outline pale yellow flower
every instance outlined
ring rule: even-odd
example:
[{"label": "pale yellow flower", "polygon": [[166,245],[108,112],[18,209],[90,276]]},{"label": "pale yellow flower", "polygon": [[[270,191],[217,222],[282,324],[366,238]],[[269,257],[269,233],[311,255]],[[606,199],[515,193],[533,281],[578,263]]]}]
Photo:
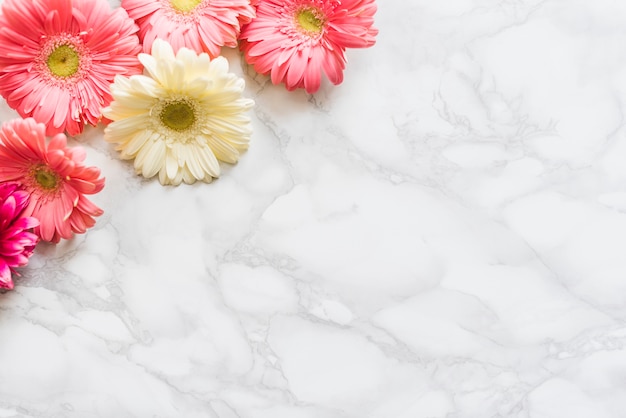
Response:
[{"label": "pale yellow flower", "polygon": [[104,131],[106,141],[116,144],[122,159],[134,159],[135,171],[148,179],[158,174],[161,184],[193,183],[198,180],[209,182],[220,175],[220,166],[218,160],[229,163],[237,162],[241,151],[247,149],[251,133],[250,119],[246,113],[255,104],[252,100],[243,97],[244,80],[229,72],[227,59],[220,57],[211,60],[207,53],[197,54],[188,48],[181,48],[175,56],[169,43],[157,39],[152,46],[152,54],[140,54],[139,59],[145,68],[145,75],[136,75],[129,77],[117,76],[111,87],[113,99],[109,107],[104,109],[103,115],[113,121]]}]

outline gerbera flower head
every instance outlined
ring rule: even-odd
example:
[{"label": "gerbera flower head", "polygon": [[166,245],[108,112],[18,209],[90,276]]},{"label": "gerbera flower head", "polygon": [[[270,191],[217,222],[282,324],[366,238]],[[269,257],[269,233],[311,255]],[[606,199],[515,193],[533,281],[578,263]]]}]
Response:
[{"label": "gerbera flower head", "polygon": [[162,184],[192,183],[198,180],[208,182],[221,174],[218,160],[234,164],[238,159],[241,151],[247,149],[251,133],[250,120],[246,113],[253,105],[253,101],[242,97],[244,80],[229,72],[227,59],[220,57],[211,60],[207,53],[198,54],[187,48],[181,48],[175,56],[171,46],[165,41],[158,39],[153,44],[152,55],[140,54],[139,58],[146,70],[146,75],[118,76],[111,88],[114,99],[109,107],[104,110],[104,115],[112,121],[104,131],[104,139],[117,145],[123,159],[134,159],[134,169],[148,179],[157,175]]},{"label": "gerbera flower head", "polygon": [[46,125],[46,134],[50,136],[65,131],[72,136],[82,132],[86,122],[94,126],[101,118],[101,109],[111,101],[109,86],[116,74],[136,74],[141,72],[141,67],[136,57],[140,50],[136,26],[123,9],[112,10],[106,0],[4,0],[0,20],[0,92],[12,108],[17,110],[22,117],[31,117]]},{"label": "gerbera flower head", "polygon": [[29,196],[27,192],[19,189],[18,185],[14,183],[1,183],[0,188],[0,289],[13,289],[12,273],[18,274],[13,269],[26,265],[38,240],[38,236],[29,231],[38,225],[38,221],[33,217],[23,216],[29,201]]},{"label": "gerbera flower head", "polygon": [[34,231],[44,241],[59,242],[61,238],[67,239],[72,237],[73,233],[83,233],[96,223],[94,217],[102,214],[102,210],[88,200],[85,196],[99,192],[104,186],[104,178],[100,178],[100,170],[95,167],[86,167],[83,163],[86,155],[82,147],[67,147],[65,134],[59,133],[46,142],[45,125],[37,122],[33,118],[9,120],[0,127],[0,182],[14,182],[30,194],[30,201],[24,212],[25,215],[37,218],[40,224]]},{"label": "gerbera flower head", "polygon": [[199,53],[206,52],[212,58],[220,56],[221,46],[236,47],[241,25],[249,22],[255,15],[254,9],[249,0],[122,0],[121,4],[128,12],[129,16],[135,20],[140,28],[139,35],[143,44],[144,52],[149,53],[155,39],[160,38],[168,41],[176,53],[181,47],[186,47]]},{"label": "gerbera flower head", "polygon": [[240,48],[244,51],[247,62],[253,66],[258,73],[271,75],[271,79],[274,84],[284,82],[288,90],[304,87],[308,93],[313,93],[320,88],[322,71],[334,85],[343,82],[343,72],[346,63],[345,52],[346,48],[363,48],[373,46],[378,30],[372,27],[376,8],[375,0],[258,0],[255,19],[242,28]]}]

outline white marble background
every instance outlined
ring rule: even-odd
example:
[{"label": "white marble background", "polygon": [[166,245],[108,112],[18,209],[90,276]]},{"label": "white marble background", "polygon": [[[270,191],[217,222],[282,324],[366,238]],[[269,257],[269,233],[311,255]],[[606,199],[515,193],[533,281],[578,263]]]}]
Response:
[{"label": "white marble background", "polygon": [[[102,128],[91,129],[73,142],[87,147],[89,163],[101,166],[108,185],[94,199],[106,212],[86,235],[55,245],[40,245],[14,291],[0,295],[0,417],[418,418],[602,418],[626,416],[626,3],[616,0],[378,0],[378,45],[368,50],[349,50],[345,83],[338,87],[324,86],[314,97],[275,86],[243,65],[237,51],[224,51],[234,71],[247,77],[247,94],[258,103],[252,114],[255,131],[249,151],[215,183],[171,188],[138,178],[102,139]],[[15,115],[2,103],[2,120]]]}]

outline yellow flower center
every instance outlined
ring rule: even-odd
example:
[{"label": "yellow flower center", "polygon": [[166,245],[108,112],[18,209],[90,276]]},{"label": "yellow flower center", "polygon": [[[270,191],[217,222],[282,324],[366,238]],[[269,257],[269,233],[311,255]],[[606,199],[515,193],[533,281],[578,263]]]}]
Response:
[{"label": "yellow flower center", "polygon": [[203,1],[201,0],[170,0],[170,3],[172,7],[178,11],[183,13],[187,13],[192,11]]},{"label": "yellow flower center", "polygon": [[46,63],[51,72],[56,76],[65,78],[73,75],[78,71],[80,62],[79,55],[77,51],[70,45],[60,45],[53,50],[48,57]]},{"label": "yellow flower center", "polygon": [[323,20],[320,18],[320,14],[315,9],[309,8],[303,8],[297,12],[296,17],[297,22],[302,29],[307,32],[317,33],[321,32],[324,24]]},{"label": "yellow flower center", "polygon": [[37,184],[46,190],[52,190],[56,189],[59,183],[60,179],[56,173],[45,166],[37,166],[33,168],[33,176]]},{"label": "yellow flower center", "polygon": [[159,116],[162,123],[170,129],[176,131],[184,131],[193,126],[196,120],[194,108],[190,103],[184,100],[177,101],[174,101],[165,105],[162,109]]}]

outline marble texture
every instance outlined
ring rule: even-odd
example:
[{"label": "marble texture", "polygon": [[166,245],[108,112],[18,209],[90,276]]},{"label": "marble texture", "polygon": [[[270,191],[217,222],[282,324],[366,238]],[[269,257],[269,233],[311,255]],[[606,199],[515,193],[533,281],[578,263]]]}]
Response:
[{"label": "marble texture", "polygon": [[[255,99],[252,146],[236,166],[226,167],[218,182],[173,188],[139,178],[102,138],[102,128],[93,128],[71,141],[87,148],[89,163],[101,167],[108,184],[93,200],[106,211],[89,233],[55,245],[40,245],[13,291],[0,295],[0,417],[371,418],[610,418],[626,417],[626,46],[626,3],[613,0],[378,0],[378,44],[369,50],[350,50],[344,84],[335,87],[325,84],[316,95],[286,91],[244,65],[237,51],[225,50],[233,71],[246,77],[246,95]],[[0,113],[3,121],[16,115],[2,101]]]}]

